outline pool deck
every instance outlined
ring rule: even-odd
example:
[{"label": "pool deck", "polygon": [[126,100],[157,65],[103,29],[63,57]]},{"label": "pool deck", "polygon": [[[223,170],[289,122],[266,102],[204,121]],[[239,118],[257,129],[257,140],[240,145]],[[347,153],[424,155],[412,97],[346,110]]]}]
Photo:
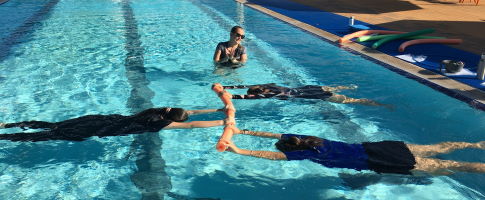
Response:
[{"label": "pool deck", "polygon": [[429,28],[437,30],[433,35],[451,38],[459,38],[463,39],[463,43],[452,47],[478,54],[485,52],[485,1],[482,0],[477,6],[473,0],[465,0],[464,3],[458,3],[458,0],[366,0],[364,4],[362,0],[341,0],[337,1],[321,0],[289,0],[291,1],[316,8],[325,11],[348,17],[353,16],[358,20],[362,21],[392,30],[411,31]]},{"label": "pool deck", "polygon": [[[405,76],[416,80],[448,95],[463,101],[478,109],[485,110],[485,84],[472,76],[464,77],[451,77],[443,76],[437,69],[440,60],[447,57],[443,56],[449,53],[452,58],[457,57],[473,66],[470,71],[476,70],[475,67],[479,57],[478,52],[485,51],[485,14],[485,6],[480,4],[476,7],[474,3],[460,3],[453,1],[444,1],[412,0],[404,1],[382,0],[372,0],[366,1],[365,5],[361,5],[355,0],[332,1],[318,0],[235,0],[238,2],[314,34],[332,42],[336,41],[344,35],[352,32],[348,27],[348,16],[353,16],[357,19],[356,23],[360,23],[375,29],[379,28],[403,31],[411,31],[429,28],[437,29],[434,36],[443,36],[449,38],[462,38],[465,42],[457,49],[437,44],[427,44],[426,48],[433,53],[416,50],[416,55],[422,54],[426,55],[430,54],[428,61],[421,63],[414,63],[398,58],[397,51],[394,46],[390,45],[393,49],[384,48],[376,49],[369,48],[369,43],[363,44],[353,42],[345,44],[341,48],[367,56],[376,61],[381,62],[384,66]],[[431,21],[435,23],[426,23]]]}]

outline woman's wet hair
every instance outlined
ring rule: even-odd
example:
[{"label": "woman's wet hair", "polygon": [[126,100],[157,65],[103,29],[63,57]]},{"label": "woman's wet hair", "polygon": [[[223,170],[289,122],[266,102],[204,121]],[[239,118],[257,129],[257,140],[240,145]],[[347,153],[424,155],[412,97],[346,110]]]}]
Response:
[{"label": "woman's wet hair", "polygon": [[264,92],[264,88],[260,86],[253,86],[249,88],[248,87],[247,94],[250,95],[254,95],[263,94]]},{"label": "woman's wet hair", "polygon": [[177,122],[182,122],[188,120],[188,114],[184,109],[180,108],[161,107],[163,108],[151,108],[140,112],[132,116],[131,117],[135,120],[140,123],[159,121],[161,116],[162,119],[169,120]]},{"label": "woman's wet hair", "polygon": [[323,144],[323,139],[313,136],[308,136],[302,139],[295,136],[292,136],[286,139],[281,139],[275,144],[277,149],[280,151],[285,152],[300,150],[306,150],[315,149],[315,147],[322,146]]},{"label": "woman's wet hair", "polygon": [[231,33],[234,33],[238,30],[236,29],[240,29],[245,30],[240,26],[233,26],[231,29]]},{"label": "woman's wet hair", "polygon": [[165,114],[166,119],[171,120],[177,122],[183,122],[188,120],[188,114],[184,109],[180,108],[171,108],[168,113]]}]

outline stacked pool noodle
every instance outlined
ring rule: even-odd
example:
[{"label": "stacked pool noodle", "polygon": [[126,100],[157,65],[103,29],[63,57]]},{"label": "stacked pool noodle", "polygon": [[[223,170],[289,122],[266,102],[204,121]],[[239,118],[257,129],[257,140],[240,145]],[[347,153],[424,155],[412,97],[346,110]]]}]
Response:
[{"label": "stacked pool noodle", "polygon": [[[399,46],[398,51],[403,52],[406,47],[417,44],[431,43],[450,44],[458,44],[462,43],[462,39],[447,39],[443,37],[421,36],[421,35],[430,33],[434,32],[434,29],[424,29],[419,31],[409,32],[405,32],[382,30],[365,30],[359,31],[346,35],[340,39],[339,39],[338,43],[346,43],[351,41],[351,39],[358,37],[356,41],[361,42],[373,40],[378,40],[371,47],[375,49],[381,45],[390,41],[398,39],[410,39],[412,40],[403,43]],[[370,35],[372,34],[384,34],[382,35]]]},{"label": "stacked pool noodle", "polygon": [[[235,117],[235,113],[236,111],[234,106],[231,100],[232,96],[229,92],[225,91],[222,85],[218,83],[214,83],[216,84],[213,84],[212,89],[219,97],[224,104],[225,106],[226,121],[234,121]],[[229,143],[233,135],[233,129],[235,124],[227,124],[225,125],[223,133],[220,138],[216,145],[216,147],[217,151],[222,152],[226,150]]]}]

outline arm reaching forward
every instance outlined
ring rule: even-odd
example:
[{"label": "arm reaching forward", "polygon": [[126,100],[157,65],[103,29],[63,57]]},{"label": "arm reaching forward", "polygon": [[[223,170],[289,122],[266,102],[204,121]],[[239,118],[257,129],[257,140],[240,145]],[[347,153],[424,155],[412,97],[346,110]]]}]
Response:
[{"label": "arm reaching forward", "polygon": [[200,128],[205,128],[224,125],[224,120],[216,120],[212,121],[200,121],[182,122],[172,122],[167,126],[162,129],[181,129]]},{"label": "arm reaching forward", "polygon": [[245,129],[240,131],[236,133],[242,134],[255,136],[269,138],[281,139],[282,134],[278,134],[274,133],[259,131],[252,131]]},{"label": "arm reaching forward", "polygon": [[267,159],[274,160],[287,160],[287,158],[285,154],[281,152],[263,151],[256,151],[243,149],[239,149],[232,141],[229,141],[228,146],[228,150],[235,153],[242,155],[250,156]]},{"label": "arm reaching forward", "polygon": [[222,86],[224,90],[225,89],[243,89],[255,86],[260,86],[258,85],[235,85],[231,86]]},{"label": "arm reaching forward", "polygon": [[259,94],[255,95],[251,94],[247,95],[241,95],[235,94],[237,95],[232,95],[232,99],[256,99],[271,98],[275,96],[276,96],[276,94],[270,93],[266,94]]},{"label": "arm reaching forward", "polygon": [[204,110],[190,110],[186,111],[188,115],[195,115],[209,113],[221,111],[224,111],[224,109],[206,109]]}]

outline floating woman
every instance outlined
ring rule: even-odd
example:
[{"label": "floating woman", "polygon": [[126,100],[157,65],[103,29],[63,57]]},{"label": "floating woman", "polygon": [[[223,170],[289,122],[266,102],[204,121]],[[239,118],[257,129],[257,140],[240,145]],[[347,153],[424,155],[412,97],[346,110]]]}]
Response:
[{"label": "floating woman", "polygon": [[248,88],[247,95],[232,95],[232,99],[251,99],[272,98],[276,98],[282,100],[286,100],[292,98],[317,99],[323,100],[335,103],[350,104],[358,104],[376,106],[390,106],[388,105],[382,104],[372,100],[366,99],[361,99],[351,98],[344,95],[337,94],[336,92],[340,90],[351,89],[355,89],[358,87],[354,85],[350,86],[341,86],[333,87],[323,86],[309,85],[296,88],[290,88],[277,85],[273,83],[268,84],[250,85],[222,86],[226,89],[241,89]]},{"label": "floating woman", "polygon": [[229,142],[228,146],[228,150],[235,153],[243,155],[274,160],[309,160],[330,168],[346,168],[358,170],[370,170],[380,173],[388,173],[412,175],[427,173],[434,175],[449,175],[456,171],[478,173],[485,173],[485,163],[460,162],[449,160],[436,159],[430,157],[440,154],[449,153],[456,150],[467,148],[475,148],[485,150],[485,141],[475,143],[459,142],[446,142],[430,145],[407,144],[403,142],[399,141],[366,142],[358,144],[352,144],[324,139],[313,136],[290,134],[278,134],[266,132],[232,129],[235,134],[243,134],[268,138],[278,139],[275,145],[280,152],[247,150],[238,148],[233,142]]},{"label": "floating woman", "polygon": [[191,110],[186,110],[179,108],[161,107],[163,108],[152,108],[145,110],[133,115],[127,116],[117,114],[105,115],[89,115],[63,121],[59,122],[31,121],[27,121],[14,123],[0,123],[0,128],[11,128],[18,127],[24,129],[48,129],[37,132],[4,134],[0,134],[0,140],[23,141],[30,141],[35,142],[39,141],[56,140],[81,141],[93,136],[103,137],[110,136],[121,136],[131,134],[139,134],[147,132],[157,132],[163,129],[178,129],[203,128],[217,126],[221,126],[225,124],[225,120],[201,121],[196,121],[186,122],[191,115],[221,111],[225,109]]}]

